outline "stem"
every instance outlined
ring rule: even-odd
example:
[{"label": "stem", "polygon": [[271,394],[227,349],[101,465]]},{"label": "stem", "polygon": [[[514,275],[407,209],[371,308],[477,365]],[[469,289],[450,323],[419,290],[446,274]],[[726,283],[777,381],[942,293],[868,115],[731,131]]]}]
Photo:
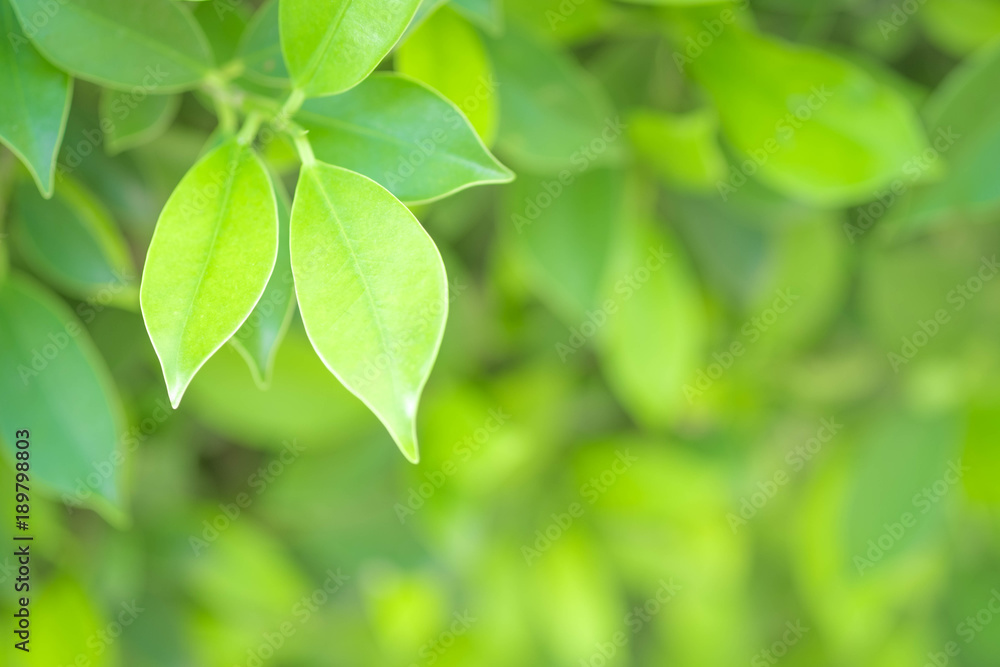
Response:
[{"label": "stem", "polygon": [[310,167],[316,163],[316,159],[306,133],[303,131],[295,134],[293,138],[295,147],[303,164],[304,167]]},{"label": "stem", "polygon": [[305,94],[303,90],[296,88],[291,91],[288,98],[283,105],[278,115],[282,122],[287,122],[294,114],[298,112],[305,100]]},{"label": "stem", "polygon": [[237,140],[241,145],[248,145],[253,142],[264,119],[263,115],[258,111],[252,111],[249,115],[239,133]]}]

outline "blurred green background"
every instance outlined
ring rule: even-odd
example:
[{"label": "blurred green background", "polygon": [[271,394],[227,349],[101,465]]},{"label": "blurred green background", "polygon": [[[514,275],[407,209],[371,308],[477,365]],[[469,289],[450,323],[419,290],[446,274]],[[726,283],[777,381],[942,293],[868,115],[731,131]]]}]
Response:
[{"label": "blurred green background", "polygon": [[[421,464],[408,465],[378,421],[321,366],[296,319],[279,351],[272,386],[261,392],[239,354],[227,345],[201,371],[179,411],[170,410],[155,356],[134,303],[70,299],[112,372],[126,411],[121,509],[97,513],[67,498],[33,496],[33,651],[28,662],[4,645],[0,664],[89,667],[416,665],[911,667],[994,667],[1000,660],[1000,545],[996,507],[1000,499],[1000,279],[1000,231],[1000,3],[989,0],[766,0],[732,3],[578,0],[433,1],[386,66],[422,79],[455,100],[518,178],[510,185],[475,188],[414,210],[443,253],[451,283],[448,331],[420,411]],[[87,141],[97,124],[97,88],[79,83],[61,160],[122,228],[137,259],[143,257],[160,207],[213,131],[213,119],[197,95],[185,95],[175,122],[156,139],[112,156]],[[237,39],[257,3],[209,0],[194,11],[220,45]],[[10,624],[16,563],[0,555],[0,608]],[[33,185],[22,178],[7,223],[17,242],[17,217],[31,207]],[[290,147],[277,142],[264,148],[272,164],[292,168]],[[0,537],[9,545],[11,520],[0,521]]]}]

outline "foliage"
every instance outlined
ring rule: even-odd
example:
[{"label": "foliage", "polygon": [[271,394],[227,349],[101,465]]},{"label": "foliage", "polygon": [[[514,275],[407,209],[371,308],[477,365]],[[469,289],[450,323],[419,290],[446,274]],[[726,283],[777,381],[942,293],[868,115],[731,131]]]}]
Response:
[{"label": "foliage", "polygon": [[[1000,648],[997,568],[998,286],[1000,3],[741,0],[0,0],[0,442],[5,480],[17,470],[15,432],[31,430],[34,650],[0,665],[764,665],[994,665]],[[6,582],[0,600],[5,616],[17,605]],[[11,581],[10,561],[0,558],[0,580]]]}]

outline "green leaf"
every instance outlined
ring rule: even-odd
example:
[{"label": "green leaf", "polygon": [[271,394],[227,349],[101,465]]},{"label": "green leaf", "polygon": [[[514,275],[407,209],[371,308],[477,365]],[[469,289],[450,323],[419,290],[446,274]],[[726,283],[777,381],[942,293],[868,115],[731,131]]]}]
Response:
[{"label": "green leaf", "polygon": [[[602,368],[616,396],[638,422],[653,427],[667,427],[688,404],[683,385],[695,372],[702,355],[705,334],[704,309],[694,280],[676,243],[650,225],[643,225],[630,232],[621,252],[617,254],[601,305],[588,316],[586,321],[599,330],[606,321],[606,329],[597,334]],[[569,348],[562,349],[567,355],[578,342],[570,337]],[[576,331],[587,331],[582,321]]]},{"label": "green leaf", "polygon": [[0,42],[0,90],[4,91],[4,100],[0,107],[0,139],[27,167],[41,192],[48,198],[53,193],[56,159],[65,129],[71,101],[72,80],[43,59],[26,38],[8,2],[0,2],[0,29],[5,37]]},{"label": "green leaf", "polygon": [[456,104],[487,144],[491,143],[495,135],[498,118],[498,104],[492,67],[481,39],[476,31],[453,11],[445,7],[436,12],[417,29],[397,51],[395,61],[397,70],[427,84]]},{"label": "green leaf", "polygon": [[309,133],[309,139],[318,158],[323,161],[353,170],[375,180],[401,200],[412,203],[434,200],[477,184],[508,182],[513,175],[491,155],[461,112],[451,103],[422,84],[398,75],[377,73],[351,91],[337,96],[307,101],[296,118]]},{"label": "green leaf", "polygon": [[[862,576],[869,570],[858,559],[869,560],[868,566],[881,567],[943,525],[946,502],[961,494],[961,479],[955,475],[960,470],[958,446],[959,432],[957,420],[951,415],[918,413],[913,410],[896,410],[886,412],[866,428],[860,439],[858,453],[854,465],[854,479],[846,500],[844,528],[849,561],[845,566]],[[871,541],[887,555],[884,559],[872,557]]]},{"label": "green leaf", "polygon": [[[943,178],[936,182],[914,190],[911,207],[905,213],[909,223],[915,225],[952,216],[980,213],[997,205],[1000,200],[1000,180],[995,177],[1000,164],[1000,110],[992,93],[1000,71],[1000,43],[970,58],[950,73],[928,101],[925,113],[933,147],[948,167]],[[910,161],[908,174],[920,175],[928,171],[932,160],[924,158]]]},{"label": "green leaf", "polygon": [[706,109],[681,115],[661,113],[649,110],[636,111],[629,119],[628,130],[634,149],[639,156],[667,181],[694,190],[712,189],[726,174],[727,162],[717,142],[718,120],[714,110]]},{"label": "green leaf", "polygon": [[265,389],[269,386],[276,352],[290,325],[295,309],[294,284],[290,261],[289,248],[290,199],[282,183],[272,175],[272,181],[276,194],[279,230],[278,253],[274,268],[263,295],[251,314],[230,341],[248,363],[255,381],[260,388]]},{"label": "green leaf", "polygon": [[[904,165],[926,148],[926,138],[914,110],[900,93],[881,83],[856,66],[824,52],[796,46],[743,31],[731,24],[716,38],[711,47],[688,64],[688,69],[710,94],[721,119],[722,130],[742,158],[719,188],[724,197],[732,193],[749,173],[789,197],[824,206],[836,207],[870,200],[878,190],[903,173]],[[700,29],[692,17],[688,31]]]},{"label": "green leaf", "polygon": [[259,84],[280,87],[289,86],[289,74],[282,52],[279,23],[279,0],[271,0],[260,7],[249,23],[239,46],[238,54],[245,64],[245,77]]},{"label": "green leaf", "polygon": [[575,322],[597,303],[603,281],[613,249],[613,243],[622,211],[624,192],[624,176],[619,172],[608,169],[597,169],[571,177],[568,183],[555,178],[522,177],[509,189],[505,217],[500,221],[526,264],[530,285],[558,313],[571,322]]},{"label": "green leaf", "polygon": [[415,421],[420,395],[429,375],[441,343],[448,306],[448,289],[444,265],[434,243],[409,211],[380,185],[356,173],[316,162],[303,168],[293,206],[290,245],[296,292],[303,321],[312,344],[329,369],[381,419],[403,453],[414,463],[419,460]]},{"label": "green leaf", "polygon": [[32,27],[27,31],[35,45],[50,62],[79,78],[109,87],[128,89],[139,86],[148,93],[154,90],[163,93],[188,89],[197,85],[213,65],[212,52],[203,31],[187,10],[171,0],[78,0],[57,4],[54,12],[51,0],[10,0],[23,25]]},{"label": "green leaf", "polygon": [[101,126],[106,136],[106,146],[109,153],[113,155],[152,141],[162,135],[173,121],[180,106],[180,97],[173,95],[136,95],[135,93],[103,89],[100,102]]},{"label": "green leaf", "polygon": [[202,158],[185,176],[164,207],[149,248],[140,291],[141,308],[149,334],[162,366],[172,405],[177,408],[190,381],[205,362],[242,326],[263,294],[276,261],[279,234],[275,193],[265,168],[252,149],[232,139]]},{"label": "green leaf", "polygon": [[498,147],[519,166],[542,172],[555,172],[570,167],[601,165],[617,162],[623,155],[621,136],[611,104],[597,84],[571,58],[509,26],[502,39],[486,41],[496,72],[500,94],[500,125]]},{"label": "green leaf", "polygon": [[22,429],[30,431],[32,477],[53,491],[113,514],[121,503],[119,488],[122,455],[118,446],[122,420],[122,408],[108,372],[85,329],[61,301],[25,278],[12,274],[0,288],[0,367],[7,369],[0,376],[0,393],[5,397],[0,407],[0,437],[10,458],[14,458],[16,432]]},{"label": "green leaf", "polygon": [[310,97],[319,97],[343,92],[358,84],[370,74],[400,38],[418,8],[419,0],[399,0],[389,3],[378,0],[280,0],[280,17],[282,50],[296,86]]},{"label": "green leaf", "polygon": [[45,200],[28,184],[18,186],[16,197],[16,224],[12,232],[19,251],[31,268],[71,296],[133,308],[137,295],[135,283],[136,271],[125,240],[108,212],[93,195],[69,177],[63,177],[53,199]]}]

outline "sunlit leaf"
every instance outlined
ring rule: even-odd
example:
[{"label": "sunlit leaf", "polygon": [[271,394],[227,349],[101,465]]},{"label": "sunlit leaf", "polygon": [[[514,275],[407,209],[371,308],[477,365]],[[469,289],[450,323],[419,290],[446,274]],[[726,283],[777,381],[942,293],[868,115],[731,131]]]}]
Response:
[{"label": "sunlit leaf", "polygon": [[268,173],[252,149],[232,139],[202,158],[183,179],[165,206],[149,248],[139,296],[146,325],[163,369],[171,402],[176,408],[195,373],[245,322],[262,295],[275,264],[278,245],[278,220],[274,193]]},{"label": "sunlit leaf", "polygon": [[444,267],[435,245],[410,212],[381,186],[359,174],[320,163],[304,166],[293,204],[290,247],[295,284],[302,319],[312,343],[328,367],[349,390],[363,400],[384,423],[403,453],[413,462],[419,460],[415,424],[419,398],[438,351],[445,326],[448,292]]},{"label": "sunlit leaf", "polygon": [[417,9],[420,0],[398,0],[388,3],[377,0],[280,0],[280,15],[282,50],[294,83],[310,97],[318,97],[342,92],[356,85],[371,73],[400,37]]}]

